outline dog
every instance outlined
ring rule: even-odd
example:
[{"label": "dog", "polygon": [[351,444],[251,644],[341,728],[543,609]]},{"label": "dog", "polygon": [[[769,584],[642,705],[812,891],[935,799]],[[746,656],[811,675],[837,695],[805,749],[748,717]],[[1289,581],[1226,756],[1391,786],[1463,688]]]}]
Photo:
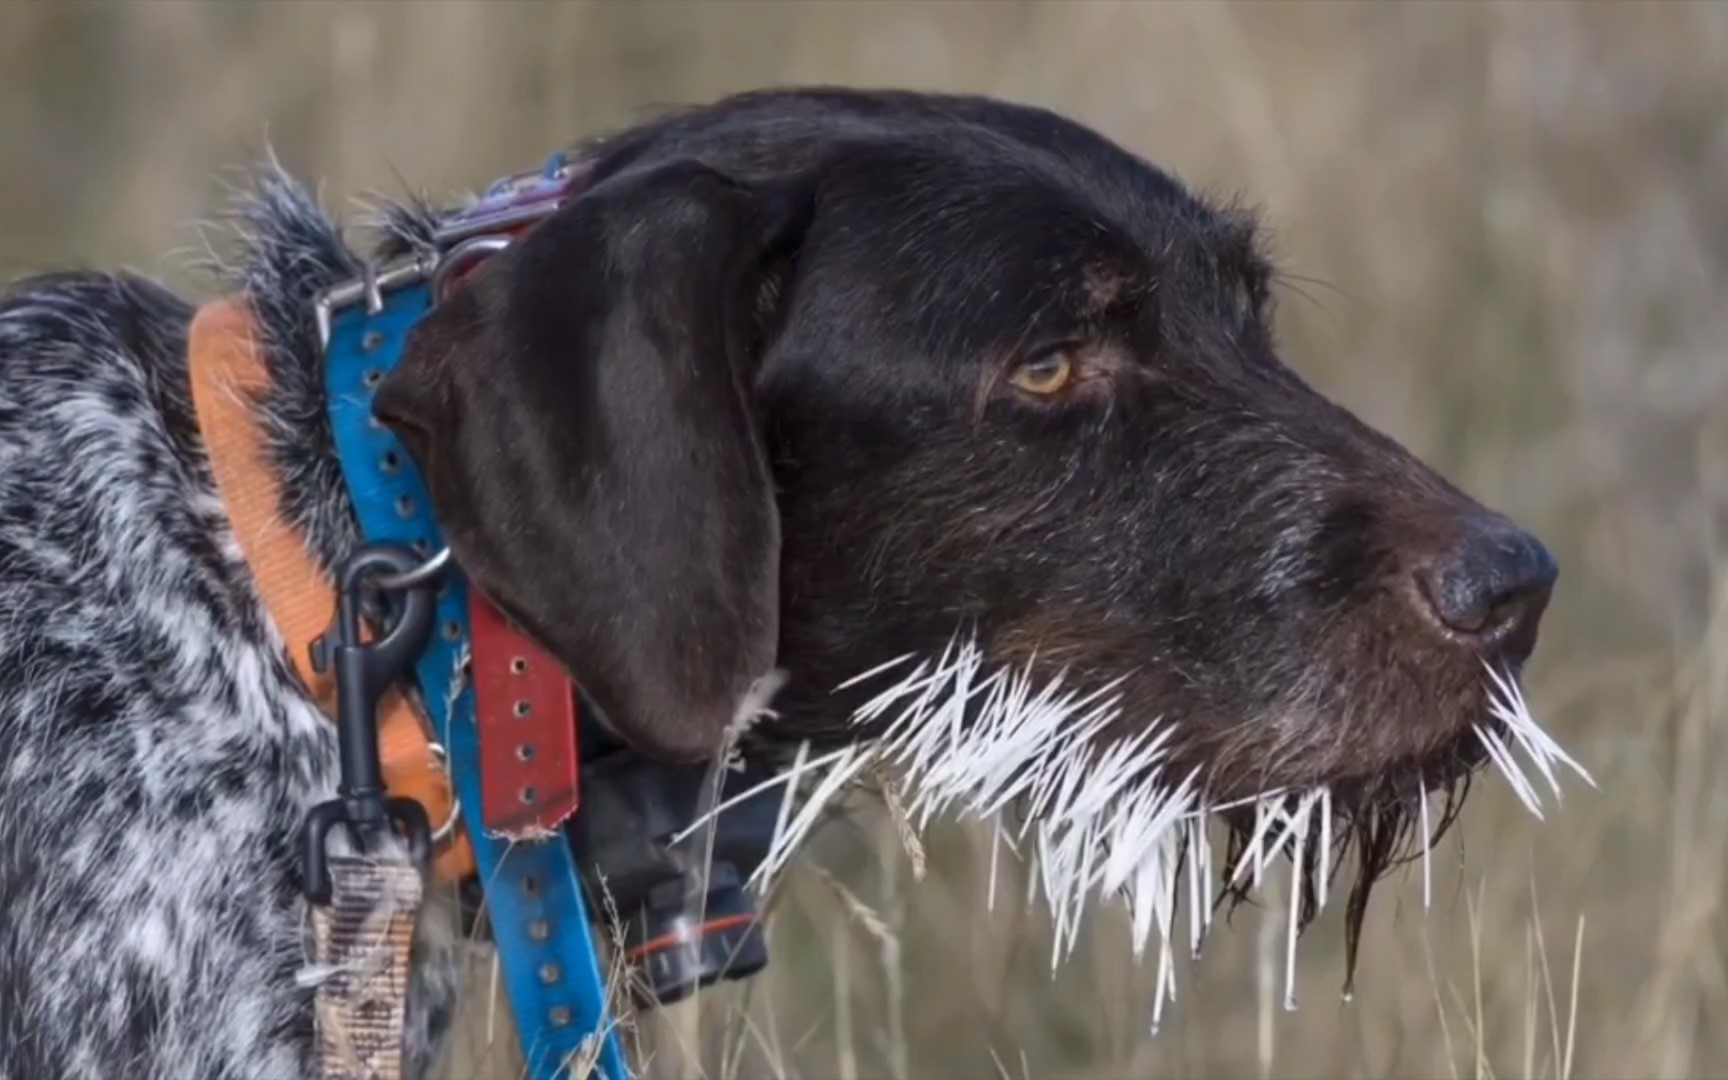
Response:
[{"label": "dog", "polygon": [[[1161,870],[1124,848],[1146,813],[1222,814],[1240,849],[1266,855],[1267,817],[1285,820],[1310,913],[1345,847],[1356,847],[1355,926],[1374,880],[1407,849],[1434,792],[1454,801],[1478,766],[1518,746],[1545,772],[1561,753],[1527,726],[1516,684],[1557,576],[1544,545],[1309,387],[1281,361],[1271,328],[1275,276],[1248,213],[1203,202],[1169,174],[1077,123],[1038,108],[977,97],[815,88],[753,92],[663,115],[577,147],[584,192],[478,270],[416,328],[375,409],[413,451],[462,571],[576,677],[623,741],[664,761],[704,761],[723,750],[750,689],[776,670],[785,683],[747,739],[750,754],[898,747],[923,771],[928,803],[1022,812],[1075,885],[1169,891],[1181,849],[1158,847]],[[20,281],[0,300],[0,1077],[295,1077],[312,1071],[303,901],[292,848],[305,811],[334,791],[336,744],[258,596],[217,495],[187,387],[188,301],[129,274],[65,273]],[[334,224],[285,173],[264,169],[238,213],[239,250],[220,278],[258,320],[270,384],[256,408],[293,528],[319,566],[335,568],[358,540],[323,409],[312,298],[362,265]],[[428,1068],[456,1007],[450,912],[422,916],[404,1061],[411,1076]],[[423,246],[436,214],[414,202],[388,213],[377,258]],[[1073,853],[1094,843],[1124,859],[1120,872],[1082,868]]]}]

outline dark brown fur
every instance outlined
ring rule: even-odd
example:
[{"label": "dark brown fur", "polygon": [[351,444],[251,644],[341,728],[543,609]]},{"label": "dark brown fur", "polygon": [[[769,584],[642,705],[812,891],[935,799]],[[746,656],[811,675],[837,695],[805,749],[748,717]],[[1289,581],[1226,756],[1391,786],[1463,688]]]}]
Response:
[{"label": "dark brown fur", "polygon": [[[1336,791],[1370,886],[1404,843],[1417,790],[1458,785],[1477,762],[1464,739],[1485,712],[1484,660],[1515,670],[1529,653],[1554,568],[1542,546],[1305,384],[1278,356],[1270,315],[1273,275],[1247,214],[1204,204],[1164,172],[1080,126],[1040,110],[976,98],[797,90],[746,95],[638,127],[589,151],[593,185],[423,323],[379,404],[419,453],[458,558],[479,583],[564,657],[618,732],[647,752],[690,759],[713,751],[748,685],[775,665],[790,673],[769,740],[855,738],[846,718],[867,690],[834,694],[843,680],[905,652],[936,653],[964,626],[996,661],[1066,670],[1082,685],[1125,678],[1124,734],[1156,720],[1175,725],[1177,764],[1199,768],[1213,800],[1325,784]],[[1051,398],[1017,390],[1014,374],[1054,350],[1073,360],[1073,383]]]}]

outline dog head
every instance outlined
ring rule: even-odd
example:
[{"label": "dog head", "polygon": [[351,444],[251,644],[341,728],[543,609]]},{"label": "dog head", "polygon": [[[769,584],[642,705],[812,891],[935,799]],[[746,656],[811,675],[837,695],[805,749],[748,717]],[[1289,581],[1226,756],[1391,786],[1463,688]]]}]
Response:
[{"label": "dog head", "polygon": [[[654,756],[686,760],[714,753],[754,681],[778,666],[789,675],[770,733],[803,740],[885,734],[892,720],[867,706],[881,687],[849,678],[909,655],[929,675],[963,652],[977,679],[956,693],[955,730],[994,723],[997,791],[1037,792],[1038,754],[1113,763],[1125,793],[1150,769],[1213,807],[1270,792],[1327,791],[1387,859],[1416,792],[1450,787],[1495,750],[1481,735],[1519,715],[1513,680],[1530,651],[1557,571],[1541,544],[1306,385],[1278,356],[1270,313],[1272,274],[1247,216],[1205,204],[1164,173],[1084,128],[1038,110],[971,99],[797,93],[757,95],[675,117],[599,150],[591,187],[478,272],[419,326],[376,406],[421,462],[453,550],[476,584],[565,662],[620,735]],[[1010,746],[1004,708],[1061,680],[1051,730]]]}]

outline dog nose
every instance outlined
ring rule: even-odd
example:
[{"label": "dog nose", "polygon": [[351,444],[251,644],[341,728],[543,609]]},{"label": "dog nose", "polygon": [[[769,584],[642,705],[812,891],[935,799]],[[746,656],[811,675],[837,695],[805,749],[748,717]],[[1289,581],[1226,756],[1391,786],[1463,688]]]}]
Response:
[{"label": "dog nose", "polygon": [[1534,648],[1537,627],[1558,575],[1556,560],[1544,545],[1533,536],[1499,516],[1479,514],[1468,518],[1448,548],[1417,572],[1420,589],[1435,618],[1449,630],[1522,661]]}]

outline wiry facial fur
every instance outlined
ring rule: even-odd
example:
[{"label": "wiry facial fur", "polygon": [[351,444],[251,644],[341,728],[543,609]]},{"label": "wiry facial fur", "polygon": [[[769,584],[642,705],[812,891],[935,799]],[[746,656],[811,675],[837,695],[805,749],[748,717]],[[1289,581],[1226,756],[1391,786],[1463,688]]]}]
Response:
[{"label": "wiry facial fur", "polygon": [[[1353,848],[1359,868],[1349,899],[1352,951],[1372,884],[1412,848],[1423,817],[1436,832],[1449,825],[1486,744],[1474,734],[1496,705],[1484,661],[1515,673],[1529,653],[1536,621],[1511,640],[1468,640],[1439,626],[1414,582],[1486,522],[1509,527],[1397,444],[1314,391],[1280,358],[1269,312],[1273,271],[1248,214],[1198,199],[1167,174],[1086,129],[1041,111],[977,98],[832,92],[746,95],[630,131],[596,165],[599,179],[690,156],[752,183],[816,175],[815,212],[788,279],[772,293],[775,330],[764,347],[756,389],[779,486],[783,535],[780,661],[791,681],[759,738],[832,756],[824,786],[861,762],[832,747],[895,738],[856,673],[907,654],[934,664],[961,625],[979,669],[1121,698],[1090,737],[1025,750],[1017,769],[1082,768],[1156,732],[1166,794],[1189,782],[1202,805],[1253,807],[1326,789],[1336,825],[1328,871]],[[1079,359],[1080,392],[1035,400],[1009,390],[1012,365],[1055,343]],[[1252,809],[1224,815],[1240,846],[1255,832]],[[1318,838],[1304,842],[1304,861],[1318,859]],[[965,708],[943,722],[978,722]]]}]

